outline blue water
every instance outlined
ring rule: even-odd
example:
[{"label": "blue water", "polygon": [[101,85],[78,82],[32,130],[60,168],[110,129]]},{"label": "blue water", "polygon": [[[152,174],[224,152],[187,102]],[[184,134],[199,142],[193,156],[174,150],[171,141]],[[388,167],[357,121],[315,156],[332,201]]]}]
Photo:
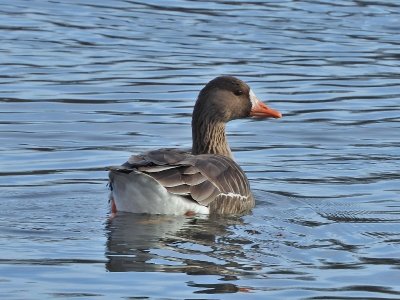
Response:
[{"label": "blue water", "polygon": [[[400,299],[400,126],[400,4],[397,0],[379,1],[98,1],[79,0],[73,1],[17,0],[0,3],[0,231],[0,299],[11,299],[293,299]],[[228,124],[229,140],[236,159],[246,172],[258,202],[252,214],[238,218],[192,218],[122,214],[109,221],[106,166],[123,163],[130,154],[159,147],[191,147],[191,111],[198,92],[209,80],[221,74],[235,75],[246,81],[261,99],[284,114],[284,119],[266,121],[238,120]]]}]

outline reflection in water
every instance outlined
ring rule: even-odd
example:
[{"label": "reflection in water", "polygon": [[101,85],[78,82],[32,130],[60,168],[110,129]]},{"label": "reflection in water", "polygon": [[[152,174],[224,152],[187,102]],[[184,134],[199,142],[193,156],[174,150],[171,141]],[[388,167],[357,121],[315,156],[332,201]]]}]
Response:
[{"label": "reflection in water", "polygon": [[[106,267],[108,271],[117,272],[126,271],[147,272],[156,271],[185,273],[192,275],[220,275],[224,281],[237,279],[238,271],[241,267],[238,259],[245,257],[240,245],[252,242],[241,239],[226,238],[230,235],[233,226],[244,224],[240,217],[221,218],[209,217],[192,218],[171,216],[141,215],[118,213],[114,218],[110,219],[106,227],[107,233],[107,246],[106,255],[108,259]],[[221,288],[230,290],[231,286],[222,284]]]},{"label": "reflection in water", "polygon": [[166,240],[170,235],[174,235],[183,228],[185,224],[196,221],[195,219],[177,218],[166,216],[141,215],[118,213],[114,218],[110,219],[107,225],[107,250],[106,255],[110,261],[107,264],[107,270],[112,271],[136,271],[140,272],[149,271],[159,271],[164,268],[158,264],[151,263],[151,259],[156,259],[157,255],[151,252],[152,249],[166,246]]}]

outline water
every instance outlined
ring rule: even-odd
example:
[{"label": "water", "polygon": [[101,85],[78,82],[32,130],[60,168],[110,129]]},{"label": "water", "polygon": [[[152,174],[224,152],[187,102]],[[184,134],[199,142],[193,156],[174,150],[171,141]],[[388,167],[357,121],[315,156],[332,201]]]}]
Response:
[{"label": "water", "polygon": [[[65,1],[1,1],[0,34],[0,109],[0,299],[146,299],[400,299],[400,264],[400,151],[400,89],[400,5],[399,1],[188,1]],[[237,160],[246,171],[257,199],[257,206],[251,215],[238,218],[180,218],[121,214],[109,221],[105,166],[120,164],[132,153],[159,147],[189,147],[191,143],[190,116],[197,93],[207,81],[221,74],[236,75],[248,82],[259,97],[284,114],[284,119],[264,121],[240,120],[229,124],[229,140]]]}]

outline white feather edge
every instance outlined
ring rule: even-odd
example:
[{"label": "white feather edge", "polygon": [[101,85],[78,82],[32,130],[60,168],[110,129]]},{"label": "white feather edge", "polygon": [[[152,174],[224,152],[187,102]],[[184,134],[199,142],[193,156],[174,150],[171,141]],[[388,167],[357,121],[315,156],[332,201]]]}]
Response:
[{"label": "white feather edge", "polygon": [[242,200],[247,200],[248,198],[249,197],[238,194],[230,192],[228,193],[221,193],[218,195],[229,197],[236,198],[240,198]]}]

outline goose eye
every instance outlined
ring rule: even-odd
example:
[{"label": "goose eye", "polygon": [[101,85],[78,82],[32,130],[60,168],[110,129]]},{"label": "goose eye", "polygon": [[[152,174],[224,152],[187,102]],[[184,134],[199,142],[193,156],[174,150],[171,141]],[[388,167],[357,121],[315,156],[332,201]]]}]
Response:
[{"label": "goose eye", "polygon": [[243,91],[241,90],[237,90],[233,93],[238,96],[243,94]]}]

